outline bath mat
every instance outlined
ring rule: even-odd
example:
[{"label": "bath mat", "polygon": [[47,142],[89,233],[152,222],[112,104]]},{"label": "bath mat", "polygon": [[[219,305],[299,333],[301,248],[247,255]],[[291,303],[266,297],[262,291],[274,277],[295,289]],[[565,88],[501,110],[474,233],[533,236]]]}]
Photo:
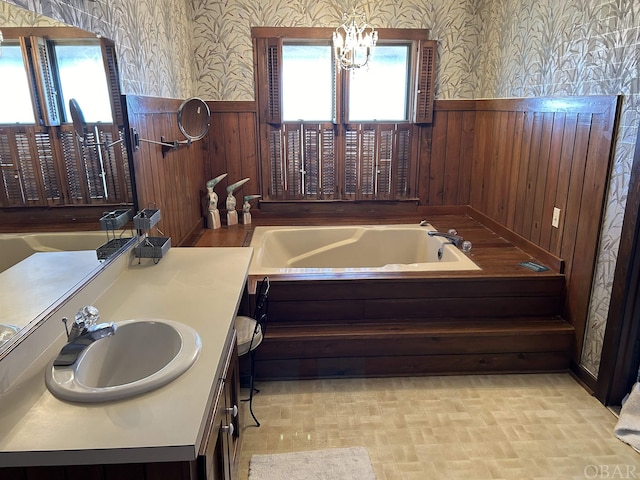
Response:
[{"label": "bath mat", "polygon": [[640,451],[640,384],[635,383],[627,399],[622,406],[618,421],[614,429],[615,435],[622,441],[628,444],[638,451]]},{"label": "bath mat", "polygon": [[250,460],[249,475],[249,480],[375,480],[375,475],[372,467],[367,449],[363,447],[355,447],[351,448],[343,448],[265,455],[253,455]]}]

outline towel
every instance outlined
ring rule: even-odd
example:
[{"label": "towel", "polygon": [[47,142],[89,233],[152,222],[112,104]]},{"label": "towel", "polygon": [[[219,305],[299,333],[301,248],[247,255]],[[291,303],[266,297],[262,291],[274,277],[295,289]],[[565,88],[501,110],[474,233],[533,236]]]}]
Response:
[{"label": "towel", "polygon": [[633,447],[636,450],[640,452],[640,383],[634,385],[622,406],[617,424],[614,429],[614,433],[617,438]]}]

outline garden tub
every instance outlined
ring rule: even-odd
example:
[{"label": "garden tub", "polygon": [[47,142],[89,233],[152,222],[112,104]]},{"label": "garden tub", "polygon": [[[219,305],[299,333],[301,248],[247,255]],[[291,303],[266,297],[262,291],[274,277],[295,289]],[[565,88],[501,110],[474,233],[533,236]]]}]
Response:
[{"label": "garden tub", "polygon": [[427,232],[436,230],[430,225],[368,225],[364,226],[307,226],[303,227],[259,226],[254,229],[250,245],[255,250],[249,273],[252,277],[277,274],[325,274],[383,272],[419,272],[481,270],[468,256],[443,237],[430,237]]}]

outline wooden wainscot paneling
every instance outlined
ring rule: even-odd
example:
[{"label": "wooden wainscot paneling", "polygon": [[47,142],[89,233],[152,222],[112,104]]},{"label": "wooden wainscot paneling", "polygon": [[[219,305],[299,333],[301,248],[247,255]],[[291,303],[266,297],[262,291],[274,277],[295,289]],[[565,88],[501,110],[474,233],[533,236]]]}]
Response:
[{"label": "wooden wainscot paneling", "polygon": [[[567,297],[564,316],[576,329],[575,363],[579,360],[587,316],[605,196],[609,173],[619,100],[616,96],[593,97],[579,97],[479,100],[475,102],[476,116],[469,204],[481,214],[537,246],[564,260],[567,283]],[[554,207],[561,209],[558,227],[552,227]],[[451,136],[455,125],[448,121],[447,136]]]},{"label": "wooden wainscot paneling", "polygon": [[[206,181],[211,178],[208,157],[208,141],[206,136],[203,140],[194,142],[189,145],[180,145],[177,149],[168,151],[163,157],[161,145],[140,141],[138,150],[132,152],[133,163],[138,203],[141,209],[151,204],[161,209],[161,219],[157,226],[164,236],[171,236],[173,245],[191,245],[203,227],[204,211],[204,200],[206,196]],[[163,139],[169,142],[186,139],[177,126],[177,111],[183,100],[127,95],[126,100],[129,127],[136,130],[140,138],[159,142]]]},{"label": "wooden wainscot paneling", "polygon": [[[251,178],[235,194],[239,211],[243,195],[261,194],[260,183],[261,170],[258,157],[257,114],[255,102],[219,102],[208,102],[212,113],[212,125],[209,135],[210,167],[212,178],[227,172],[228,176],[216,186],[215,190],[220,199],[219,204],[221,215],[224,219],[224,204],[227,185],[234,183],[244,178]],[[258,208],[254,204],[253,211]]]},{"label": "wooden wainscot paneling", "polygon": [[462,205],[469,205],[476,115],[475,110],[475,102],[471,100],[439,100],[435,102],[433,124],[420,127],[420,157],[418,191],[421,205],[435,206]]}]

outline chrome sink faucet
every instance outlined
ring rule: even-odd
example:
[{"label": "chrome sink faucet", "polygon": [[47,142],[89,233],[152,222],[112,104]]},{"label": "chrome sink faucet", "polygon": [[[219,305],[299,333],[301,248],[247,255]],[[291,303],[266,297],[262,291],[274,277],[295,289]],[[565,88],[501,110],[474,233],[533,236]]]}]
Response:
[{"label": "chrome sink faucet", "polygon": [[67,327],[67,318],[63,318],[67,335],[68,342],[62,349],[54,361],[54,366],[69,366],[74,364],[77,360],[82,352],[92,343],[103,338],[111,336],[115,334],[118,326],[112,322],[98,324],[99,316],[98,309],[92,306],[85,306],[76,313],[75,319],[70,332]]}]

